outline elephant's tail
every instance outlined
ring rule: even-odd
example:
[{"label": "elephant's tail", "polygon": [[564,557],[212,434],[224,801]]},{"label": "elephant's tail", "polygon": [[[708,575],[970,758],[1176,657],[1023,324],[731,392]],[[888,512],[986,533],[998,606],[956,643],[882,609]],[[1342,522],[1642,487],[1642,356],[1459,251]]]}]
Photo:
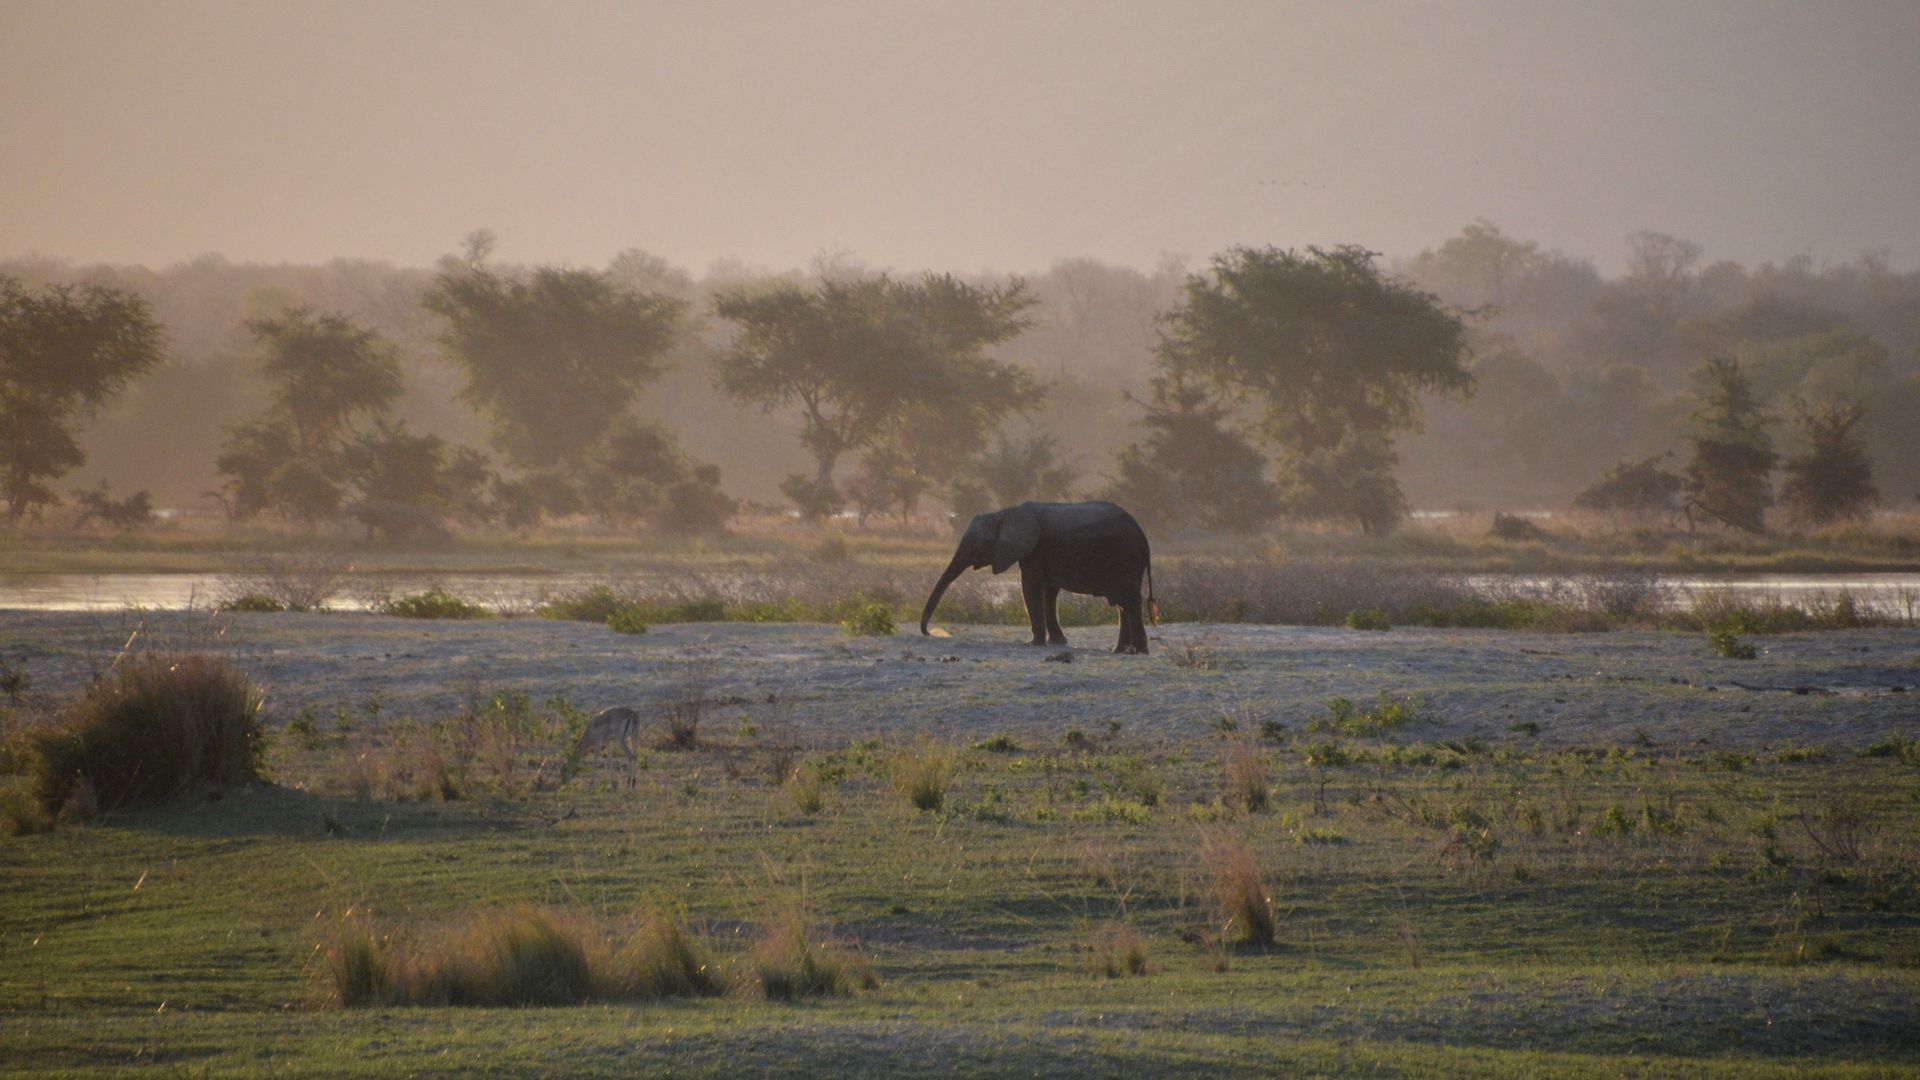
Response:
[{"label": "elephant's tail", "polygon": [[1148,589],[1147,598],[1147,608],[1152,624],[1157,627],[1159,620],[1159,610],[1157,602],[1154,597],[1153,585],[1150,558],[1146,566],[1146,576]]}]

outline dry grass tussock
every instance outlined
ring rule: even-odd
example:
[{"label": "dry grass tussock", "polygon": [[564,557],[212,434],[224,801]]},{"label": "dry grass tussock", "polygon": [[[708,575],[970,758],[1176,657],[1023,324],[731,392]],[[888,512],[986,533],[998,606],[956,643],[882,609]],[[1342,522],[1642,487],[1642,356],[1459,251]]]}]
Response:
[{"label": "dry grass tussock", "polygon": [[1211,898],[1215,906],[1220,939],[1272,946],[1277,937],[1277,920],[1271,896],[1245,841],[1237,836],[1222,833],[1210,836],[1203,842],[1201,854],[1212,880]]},{"label": "dry grass tussock", "polygon": [[1270,805],[1271,791],[1265,755],[1257,745],[1245,740],[1235,740],[1229,744],[1224,756],[1222,799],[1226,804],[1239,807],[1250,813],[1265,811]]},{"label": "dry grass tussock", "polygon": [[347,1007],[407,1005],[496,1006],[570,1005],[590,1001],[634,1001],[715,996],[727,990],[727,981],[702,942],[675,920],[660,913],[647,914],[627,933],[610,932],[580,911],[522,906],[479,913],[428,938],[383,929],[362,911],[349,911],[320,946],[319,996],[325,1004]]},{"label": "dry grass tussock", "polygon": [[1108,979],[1151,974],[1154,969],[1149,959],[1147,940],[1130,924],[1120,920],[1109,920],[1093,928],[1086,940],[1086,969],[1094,975]]},{"label": "dry grass tussock", "polygon": [[811,940],[801,910],[792,907],[771,922],[749,960],[754,981],[765,998],[783,1001],[806,997],[847,996],[859,989],[874,989],[879,983],[870,965],[857,951]]},{"label": "dry grass tussock", "polygon": [[843,996],[879,985],[873,970],[857,950],[813,939],[797,906],[771,919],[751,953],[739,957],[731,975],[702,939],[668,914],[647,913],[626,930],[607,928],[578,909],[552,909],[523,905],[473,914],[460,923],[427,932],[385,929],[363,910],[352,910],[335,922],[316,949],[315,996],[324,1005],[345,1008],[403,1006],[560,1006],[586,1003],[713,997],[733,991],[779,1000]]},{"label": "dry grass tussock", "polygon": [[242,784],[259,778],[263,745],[258,721],[262,696],[247,677],[218,657],[202,654],[147,653],[128,657],[86,692],[58,712],[55,723],[32,732],[29,745],[35,797],[46,811],[58,812],[88,798],[109,811],[159,801],[201,788]]},{"label": "dry grass tussock", "polygon": [[923,811],[939,810],[943,806],[957,765],[958,755],[953,748],[931,741],[922,741],[898,751],[894,757],[891,770],[893,786],[917,809]]}]

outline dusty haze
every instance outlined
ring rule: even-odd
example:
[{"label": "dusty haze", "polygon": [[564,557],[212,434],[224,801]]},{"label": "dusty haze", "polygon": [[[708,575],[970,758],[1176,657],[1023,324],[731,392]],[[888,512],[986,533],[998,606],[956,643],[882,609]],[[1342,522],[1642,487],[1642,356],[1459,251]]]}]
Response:
[{"label": "dusty haze", "polygon": [[889,266],[1023,270],[1077,253],[1146,268],[1166,251],[1200,257],[1234,243],[1357,243],[1409,255],[1483,216],[1520,235],[1618,267],[1626,233],[1647,227],[1700,241],[1711,260],[1846,259],[1877,249],[1903,267],[1920,260],[1920,5],[1910,3],[1274,4],[780,3],[774,4],[112,3],[0,1],[0,253],[160,265],[211,250],[239,260],[317,261],[343,254],[425,265],[478,225],[497,230],[510,259],[596,263],[635,244],[695,268],[725,257],[785,268],[832,249]]}]

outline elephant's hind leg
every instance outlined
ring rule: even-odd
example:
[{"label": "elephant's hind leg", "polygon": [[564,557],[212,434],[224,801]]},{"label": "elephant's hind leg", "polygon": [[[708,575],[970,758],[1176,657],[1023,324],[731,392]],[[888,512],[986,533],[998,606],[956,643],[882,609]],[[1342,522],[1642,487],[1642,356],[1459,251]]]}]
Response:
[{"label": "elephant's hind leg", "polygon": [[1133,603],[1121,606],[1120,618],[1119,641],[1114,651],[1121,654],[1148,654],[1148,647],[1140,603],[1137,599]]}]

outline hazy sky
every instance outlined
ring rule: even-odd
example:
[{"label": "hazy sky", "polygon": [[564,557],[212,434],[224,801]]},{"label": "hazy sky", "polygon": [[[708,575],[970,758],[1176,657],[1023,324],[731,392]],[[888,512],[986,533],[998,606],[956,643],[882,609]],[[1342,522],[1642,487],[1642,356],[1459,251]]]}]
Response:
[{"label": "hazy sky", "polygon": [[1920,1],[1771,3],[1754,0],[1247,3],[845,2],[518,3],[0,0],[0,252],[158,265],[212,250],[236,260],[311,261],[344,254],[426,265],[478,226],[496,230],[504,259],[591,263],[639,246],[697,271],[721,256],[786,269],[831,249],[892,268],[1036,270],[1072,254],[1149,266],[1165,251],[1199,259],[1230,244],[1358,243],[1410,255],[1484,216],[1513,234],[1618,266],[1626,233],[1647,227],[1703,242],[1711,260],[1847,259],[1880,248],[1903,270],[1920,265]]}]

